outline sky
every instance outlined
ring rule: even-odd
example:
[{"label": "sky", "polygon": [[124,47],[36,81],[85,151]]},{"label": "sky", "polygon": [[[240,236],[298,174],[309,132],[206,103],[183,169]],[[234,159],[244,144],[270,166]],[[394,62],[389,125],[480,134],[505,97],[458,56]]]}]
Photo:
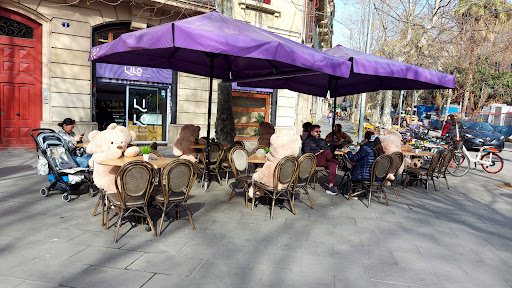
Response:
[{"label": "sky", "polygon": [[340,22],[344,23],[343,19],[345,19],[349,13],[355,11],[355,7],[344,4],[348,1],[340,0],[335,0],[335,10],[336,8],[335,15],[334,27],[333,40],[333,47],[339,44],[345,46],[349,46],[348,39],[350,35],[350,31],[344,26]]}]

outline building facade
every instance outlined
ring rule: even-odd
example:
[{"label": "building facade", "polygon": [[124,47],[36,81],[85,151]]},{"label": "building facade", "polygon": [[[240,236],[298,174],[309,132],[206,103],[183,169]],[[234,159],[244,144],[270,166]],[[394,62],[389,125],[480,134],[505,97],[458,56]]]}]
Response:
[{"label": "building facade", "polygon": [[[168,70],[92,63],[88,61],[90,47],[112,41],[124,33],[157,25],[209,12],[220,5],[213,0],[146,1],[136,5],[123,1],[113,5],[98,1],[75,0],[1,0],[0,5],[0,55],[2,62],[0,74],[0,147],[32,147],[29,131],[34,128],[43,127],[58,129],[57,124],[67,117],[77,120],[75,132],[88,134],[92,130],[101,129],[113,122],[126,125],[137,134],[140,142],[174,143],[183,124],[194,124],[202,127],[202,135],[206,133],[207,118],[208,78]],[[233,85],[233,109],[238,134],[242,139],[252,140],[257,139],[256,123],[262,120],[273,122],[278,132],[297,133],[303,120],[317,119],[321,99],[285,90],[254,89]],[[232,0],[229,7],[233,17],[299,42],[304,40],[304,16],[302,7],[298,7],[291,1],[273,1]],[[216,86],[214,83],[213,124],[216,116]]]}]

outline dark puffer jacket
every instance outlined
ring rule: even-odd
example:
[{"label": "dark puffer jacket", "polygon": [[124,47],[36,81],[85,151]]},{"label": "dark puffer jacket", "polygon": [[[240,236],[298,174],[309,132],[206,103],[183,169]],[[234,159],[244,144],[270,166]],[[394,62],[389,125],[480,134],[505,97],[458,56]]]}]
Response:
[{"label": "dark puffer jacket", "polygon": [[[373,142],[368,142],[363,145],[361,145],[359,151],[354,154],[351,152],[347,152],[347,156],[350,162],[357,162],[353,170],[352,179],[354,182],[355,180],[370,181],[371,179],[371,171],[372,165],[376,159],[375,155],[374,146]],[[378,181],[382,179],[376,179]]]},{"label": "dark puffer jacket", "polygon": [[302,144],[302,149],[303,153],[311,153],[315,154],[321,151],[322,150],[328,150],[330,149],[328,145],[325,140],[321,138],[317,138],[309,134]]}]

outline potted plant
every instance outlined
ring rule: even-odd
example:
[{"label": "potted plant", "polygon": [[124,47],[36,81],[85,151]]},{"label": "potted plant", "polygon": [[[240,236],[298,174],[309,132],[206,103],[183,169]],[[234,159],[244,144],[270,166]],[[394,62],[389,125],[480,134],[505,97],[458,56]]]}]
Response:
[{"label": "potted plant", "polygon": [[143,155],[143,160],[145,161],[149,161],[149,155],[151,152],[151,148],[149,146],[145,146],[140,149],[140,150]]},{"label": "potted plant", "polygon": [[264,148],[265,154],[268,154],[270,150],[270,148],[266,147]]},{"label": "potted plant", "polygon": [[414,152],[417,153],[420,151],[421,151],[421,147],[417,144],[416,144],[412,147],[414,148]]}]

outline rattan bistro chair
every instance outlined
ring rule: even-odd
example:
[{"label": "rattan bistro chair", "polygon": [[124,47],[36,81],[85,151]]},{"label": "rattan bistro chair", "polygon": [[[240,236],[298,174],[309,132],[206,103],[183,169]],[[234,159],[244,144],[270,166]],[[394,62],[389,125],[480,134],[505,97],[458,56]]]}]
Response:
[{"label": "rattan bistro chair", "polygon": [[187,204],[188,196],[196,178],[195,169],[195,164],[188,160],[184,159],[175,159],[164,167],[160,175],[161,190],[154,194],[155,198],[155,202],[162,210],[162,214],[159,226],[158,235],[160,235],[162,230],[165,214],[171,209],[175,209],[176,215],[176,219],[179,219],[179,210],[182,209],[187,212],[193,230],[196,229],[189,209]]},{"label": "rattan bistro chair", "polygon": [[306,153],[301,156],[298,160],[298,170],[296,180],[294,186],[292,198],[293,204],[295,199],[295,194],[300,194],[302,190],[307,196],[310,203],[310,208],[314,210],[314,206],[310,195],[308,190],[308,186],[311,179],[314,173],[316,165],[316,156],[311,153]]},{"label": "rattan bistro chair", "polygon": [[394,179],[390,181],[397,199],[399,199],[396,188],[397,184],[397,180],[396,179],[398,175],[397,174],[398,171],[402,165],[404,156],[401,152],[394,152],[389,155],[391,157],[392,161],[389,174],[392,174],[394,177]]},{"label": "rattan bistro chair", "polygon": [[111,205],[111,208],[107,210],[107,228],[108,226],[109,210],[113,209],[119,214],[117,222],[117,226],[115,234],[114,243],[118,240],[119,229],[124,218],[129,215],[141,216],[146,217],[155,238],[156,234],[152,221],[148,212],[148,202],[156,180],[156,170],[152,165],[144,161],[136,160],[124,164],[116,174],[116,180],[115,184],[117,193],[111,193],[107,194],[108,205]]},{"label": "rattan bistro chair", "polygon": [[450,149],[445,149],[443,153],[440,158],[440,163],[437,170],[436,169],[432,175],[433,178],[437,178],[438,182],[437,186],[439,190],[440,184],[440,178],[444,178],[446,183],[447,189],[449,189],[449,185],[447,180],[446,173],[448,167],[452,160],[455,153],[453,148],[448,148]]},{"label": "rattan bistro chair", "polygon": [[383,184],[383,180],[386,178],[390,171],[392,164],[392,159],[390,155],[381,155],[376,159],[372,165],[370,182],[363,182],[367,193],[368,201],[368,208],[370,208],[372,195],[372,192],[377,192],[378,190],[381,194],[381,199],[383,193],[388,207],[389,205],[388,199],[384,189]]},{"label": "rattan bistro chair", "polygon": [[255,193],[253,196],[251,211],[254,209],[255,199],[257,197],[256,192],[264,193],[258,196],[267,196],[272,198],[271,211],[270,218],[273,219],[274,208],[276,199],[279,198],[283,198],[289,201],[291,209],[293,214],[296,214],[291,197],[292,193],[293,185],[296,179],[298,163],[297,157],[293,156],[286,156],[279,161],[274,170],[273,181],[273,186],[268,186],[262,183],[253,181],[253,185]]},{"label": "rattan bistro chair", "polygon": [[[220,163],[224,150],[223,145],[218,142],[214,142],[210,144],[210,151],[209,172],[216,175],[218,179],[220,185],[223,185],[219,174],[220,170]],[[205,180],[209,180],[204,178],[204,172],[206,168],[206,158],[207,152],[205,147],[201,158],[197,165],[198,169],[198,173],[202,174],[201,182],[201,186],[203,186]]]},{"label": "rattan bistro chair", "polygon": [[228,201],[230,201],[235,193],[237,189],[243,189],[245,196],[245,201],[246,209],[248,206],[248,187],[251,180],[253,176],[249,176],[243,171],[247,172],[248,168],[248,164],[247,160],[248,158],[248,154],[247,150],[243,147],[234,147],[230,152],[228,159],[231,166],[231,171],[234,173],[235,181],[230,184],[231,192],[229,196]]},{"label": "rattan bistro chair", "polygon": [[434,180],[433,174],[438,170],[442,155],[445,152],[442,150],[438,150],[432,158],[428,169],[422,168],[421,167],[417,168],[409,168],[406,174],[406,178],[404,182],[404,188],[410,180],[418,181],[424,185],[426,190],[428,187],[428,181],[431,179],[434,185],[434,188],[437,192],[436,184]]},{"label": "rattan bistro chair", "polygon": [[229,156],[232,149],[236,147],[245,147],[245,144],[241,141],[234,141],[234,143],[224,150],[222,157],[220,161],[220,167],[221,171],[225,172],[225,181],[226,185],[228,185],[229,179],[229,173],[232,172],[232,167],[231,165]]}]

